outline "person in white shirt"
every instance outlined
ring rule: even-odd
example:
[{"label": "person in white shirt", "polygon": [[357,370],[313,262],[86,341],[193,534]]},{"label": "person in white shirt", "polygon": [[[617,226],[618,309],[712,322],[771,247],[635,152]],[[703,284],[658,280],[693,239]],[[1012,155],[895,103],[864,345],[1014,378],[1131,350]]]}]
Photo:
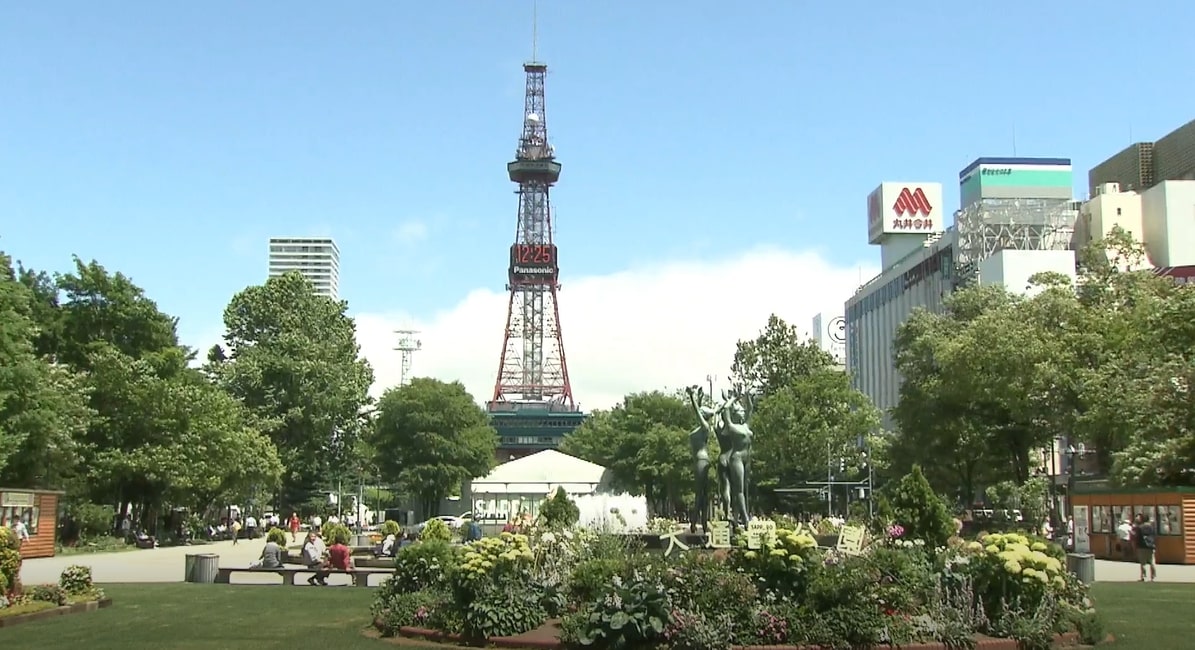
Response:
[{"label": "person in white shirt", "polygon": [[335,514],[328,516],[328,523],[331,524],[338,524],[340,523],[339,516],[338,518]]},{"label": "person in white shirt", "polygon": [[309,532],[302,550],[302,560],[307,567],[316,573],[306,581],[311,585],[327,586],[326,580],[328,573],[322,570],[324,563],[324,556],[326,548],[322,540],[315,532]]},{"label": "person in white shirt", "polygon": [[18,545],[22,545],[29,540],[29,534],[28,529],[24,521],[18,518],[12,523],[12,529],[18,541]]},{"label": "person in white shirt", "polygon": [[1123,559],[1127,561],[1132,559],[1132,543],[1131,545],[1132,526],[1131,522],[1126,519],[1121,522],[1116,531],[1119,547]]},{"label": "person in white shirt", "polygon": [[312,531],[319,533],[323,522],[322,518],[317,514],[312,516],[311,523]]},{"label": "person in white shirt", "polygon": [[256,531],[258,524],[257,520],[253,515],[247,516],[245,521],[246,531],[246,535],[248,539],[256,539]]}]

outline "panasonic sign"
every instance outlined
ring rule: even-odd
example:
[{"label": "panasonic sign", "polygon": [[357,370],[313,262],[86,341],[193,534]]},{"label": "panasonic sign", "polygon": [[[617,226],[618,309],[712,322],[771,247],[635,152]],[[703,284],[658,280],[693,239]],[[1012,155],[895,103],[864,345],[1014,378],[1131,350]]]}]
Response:
[{"label": "panasonic sign", "polygon": [[542,274],[546,275],[554,273],[554,269],[550,267],[545,267],[535,266],[531,267],[519,266],[515,266],[513,270],[515,274],[524,275],[537,275]]}]

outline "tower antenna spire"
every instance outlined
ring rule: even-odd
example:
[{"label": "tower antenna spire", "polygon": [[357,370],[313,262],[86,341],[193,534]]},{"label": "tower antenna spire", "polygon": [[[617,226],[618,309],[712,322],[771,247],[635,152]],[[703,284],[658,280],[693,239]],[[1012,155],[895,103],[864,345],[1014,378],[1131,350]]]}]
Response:
[{"label": "tower antenna spire", "polygon": [[537,7],[538,3],[537,0],[533,0],[532,41],[532,62],[537,61],[537,47],[538,43],[537,20]]}]

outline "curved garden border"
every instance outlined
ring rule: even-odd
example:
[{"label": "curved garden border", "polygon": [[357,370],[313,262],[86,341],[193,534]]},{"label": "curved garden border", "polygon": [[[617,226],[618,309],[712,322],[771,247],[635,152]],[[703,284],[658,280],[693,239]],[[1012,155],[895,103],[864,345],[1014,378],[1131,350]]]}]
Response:
[{"label": "curved garden border", "polygon": [[[483,642],[470,641],[459,635],[446,633],[435,630],[408,626],[399,628],[399,636],[462,646],[475,646],[482,645],[500,648],[539,650],[559,650],[564,647],[558,639],[545,640],[539,632],[542,628],[515,637],[493,637]],[[1018,643],[1013,639],[984,637],[976,637],[976,650],[1018,650]],[[732,650],[820,650],[820,646],[790,645],[774,645],[770,646],[736,646]],[[947,646],[940,642],[901,645],[898,650],[948,650]],[[1078,645],[1078,635],[1072,632],[1056,637],[1056,645],[1060,647]]]},{"label": "curved garden border", "polygon": [[69,605],[5,617],[0,617],[0,628],[66,615],[94,611],[112,606],[112,598],[106,597],[96,601],[81,602]]}]

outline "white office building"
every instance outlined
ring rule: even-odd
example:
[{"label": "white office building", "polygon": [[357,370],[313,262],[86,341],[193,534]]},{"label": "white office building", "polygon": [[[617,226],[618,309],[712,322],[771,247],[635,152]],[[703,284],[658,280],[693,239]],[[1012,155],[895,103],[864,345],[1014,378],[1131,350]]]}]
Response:
[{"label": "white office building", "polygon": [[1195,180],[1165,180],[1142,191],[1123,190],[1118,183],[1105,183],[1097,186],[1095,195],[1082,206],[1080,219],[1076,227],[1076,248],[1107,236],[1114,227],[1120,227],[1136,240],[1142,242],[1146,252],[1146,258],[1138,264],[1137,268],[1156,268],[1185,267],[1195,265],[1195,218]]},{"label": "white office building", "polygon": [[1075,277],[1075,260],[1072,248],[1077,206],[1070,200],[1071,172],[1069,159],[981,158],[959,173],[961,208],[955,215],[956,224],[943,231],[942,190],[938,183],[883,183],[868,199],[869,236],[871,243],[882,245],[883,272],[862,286],[845,304],[846,362],[853,386],[868,396],[883,414],[883,428],[892,429],[891,411],[899,401],[900,378],[894,365],[897,330],[917,308],[940,311],[952,290],[970,283],[1000,284],[1020,294],[1028,290],[1029,278],[1040,271],[1052,271]]},{"label": "white office building", "polygon": [[817,346],[834,358],[834,364],[841,369],[845,367],[845,357],[846,353],[845,342],[845,319],[840,312],[822,312],[813,317],[811,331],[812,337]]},{"label": "white office building", "polygon": [[339,248],[332,238],[304,237],[283,237],[269,239],[269,277],[275,277],[293,271],[297,271],[312,282],[317,293],[331,298],[335,300],[339,300]]}]

